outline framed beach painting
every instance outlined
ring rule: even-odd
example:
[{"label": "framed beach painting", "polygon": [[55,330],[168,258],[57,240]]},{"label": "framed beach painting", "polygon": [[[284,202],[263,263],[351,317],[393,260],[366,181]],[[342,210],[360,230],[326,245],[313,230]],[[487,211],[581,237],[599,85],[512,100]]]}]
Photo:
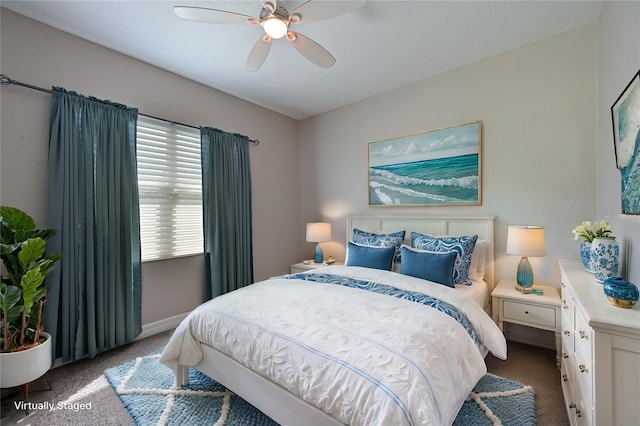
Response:
[{"label": "framed beach painting", "polygon": [[481,176],[482,128],[480,119],[455,126],[389,139],[371,142],[368,146],[368,190],[369,206],[432,206],[455,205],[481,205]]},{"label": "framed beach painting", "polygon": [[640,71],[638,71],[615,102],[611,108],[616,165],[621,173],[621,209],[623,214],[640,215]]}]

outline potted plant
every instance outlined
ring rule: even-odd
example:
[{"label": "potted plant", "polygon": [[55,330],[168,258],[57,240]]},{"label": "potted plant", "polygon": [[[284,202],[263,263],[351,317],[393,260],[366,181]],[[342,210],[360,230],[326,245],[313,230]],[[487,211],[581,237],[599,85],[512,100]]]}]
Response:
[{"label": "potted plant", "polygon": [[576,226],[572,231],[575,240],[582,238],[583,240],[580,244],[580,257],[584,268],[589,272],[594,272],[591,257],[591,250],[592,242],[597,238],[612,238],[613,232],[610,225],[605,221],[601,221],[597,223],[593,223],[590,221],[583,221],[580,225]]},{"label": "potted plant", "polygon": [[580,252],[583,265],[589,272],[593,273],[596,282],[603,283],[605,278],[616,276],[619,268],[619,245],[614,235],[611,226],[608,222],[601,220],[600,222],[594,223],[587,221],[583,222],[572,231],[576,239],[583,238],[584,240],[581,244]]},{"label": "potted plant", "polygon": [[58,260],[62,257],[61,253],[45,255],[46,241],[57,232],[52,229],[38,229],[33,219],[23,211],[14,207],[0,206],[0,256],[3,266],[0,287],[1,336],[0,343],[0,355],[2,362],[2,372],[0,376],[0,388],[13,387],[35,380],[47,371],[51,364],[51,344],[48,333],[43,332],[42,319],[43,305],[46,299],[47,289],[44,285],[44,278],[53,268]]}]

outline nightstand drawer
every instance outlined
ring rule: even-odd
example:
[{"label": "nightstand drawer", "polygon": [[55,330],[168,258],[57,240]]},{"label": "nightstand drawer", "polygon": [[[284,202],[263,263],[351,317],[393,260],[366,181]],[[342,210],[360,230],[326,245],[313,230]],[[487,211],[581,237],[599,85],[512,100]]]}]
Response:
[{"label": "nightstand drawer", "polygon": [[556,327],[556,320],[555,309],[548,307],[519,302],[504,300],[503,305],[504,318],[525,323],[529,323],[555,329]]}]

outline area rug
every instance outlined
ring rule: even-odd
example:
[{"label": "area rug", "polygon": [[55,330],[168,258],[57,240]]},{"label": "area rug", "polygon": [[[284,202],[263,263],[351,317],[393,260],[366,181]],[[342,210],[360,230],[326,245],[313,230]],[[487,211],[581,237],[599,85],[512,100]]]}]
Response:
[{"label": "area rug", "polygon": [[[190,369],[190,386],[179,388],[173,388],[173,374],[171,370],[159,362],[160,350],[146,356],[140,357],[112,368],[105,371],[105,376],[128,411],[136,425],[193,425],[274,426],[278,424],[217,382],[195,369]],[[478,382],[457,416],[454,425],[502,425],[509,426],[536,425],[534,390],[529,386],[488,373]]]}]

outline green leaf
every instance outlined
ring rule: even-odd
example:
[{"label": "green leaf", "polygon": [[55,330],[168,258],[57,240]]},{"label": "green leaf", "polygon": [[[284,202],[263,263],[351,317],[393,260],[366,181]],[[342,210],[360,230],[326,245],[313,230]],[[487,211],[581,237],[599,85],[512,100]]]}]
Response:
[{"label": "green leaf", "polygon": [[62,253],[55,253],[57,254],[52,254],[45,257],[37,261],[34,266],[39,266],[42,274],[45,276],[55,267],[56,262],[60,260],[63,256]]},{"label": "green leaf", "polygon": [[44,277],[39,268],[34,268],[26,272],[23,276],[21,281],[23,302],[24,306],[24,311],[27,316],[31,316],[31,310],[38,297],[39,287],[44,282]]},{"label": "green leaf", "polygon": [[57,233],[57,231],[53,229],[36,229],[34,230],[28,231],[28,237],[31,238],[39,237],[45,240],[48,240],[49,238]]},{"label": "green leaf", "polygon": [[38,237],[39,238],[31,238],[23,242],[20,252],[18,254],[19,261],[22,268],[27,269],[29,265],[37,260],[43,256],[46,248],[46,243],[43,239]]},{"label": "green leaf", "polygon": [[10,323],[18,318],[23,308],[22,306],[16,306],[20,299],[21,293],[19,287],[8,286],[3,282],[0,286],[0,308],[6,321]]},{"label": "green leaf", "polygon": [[8,227],[17,230],[31,230],[36,229],[36,225],[34,220],[27,214],[18,208],[6,206],[0,206],[0,215],[2,218],[2,222],[6,223]]},{"label": "green leaf", "polygon": [[21,243],[16,243],[10,244],[0,243],[0,254],[9,254],[16,250],[19,246],[20,248]]},{"label": "green leaf", "polygon": [[20,286],[20,279],[21,269],[18,260],[16,256],[12,254],[2,255],[2,259],[6,270],[7,276],[11,282],[15,286]]}]

